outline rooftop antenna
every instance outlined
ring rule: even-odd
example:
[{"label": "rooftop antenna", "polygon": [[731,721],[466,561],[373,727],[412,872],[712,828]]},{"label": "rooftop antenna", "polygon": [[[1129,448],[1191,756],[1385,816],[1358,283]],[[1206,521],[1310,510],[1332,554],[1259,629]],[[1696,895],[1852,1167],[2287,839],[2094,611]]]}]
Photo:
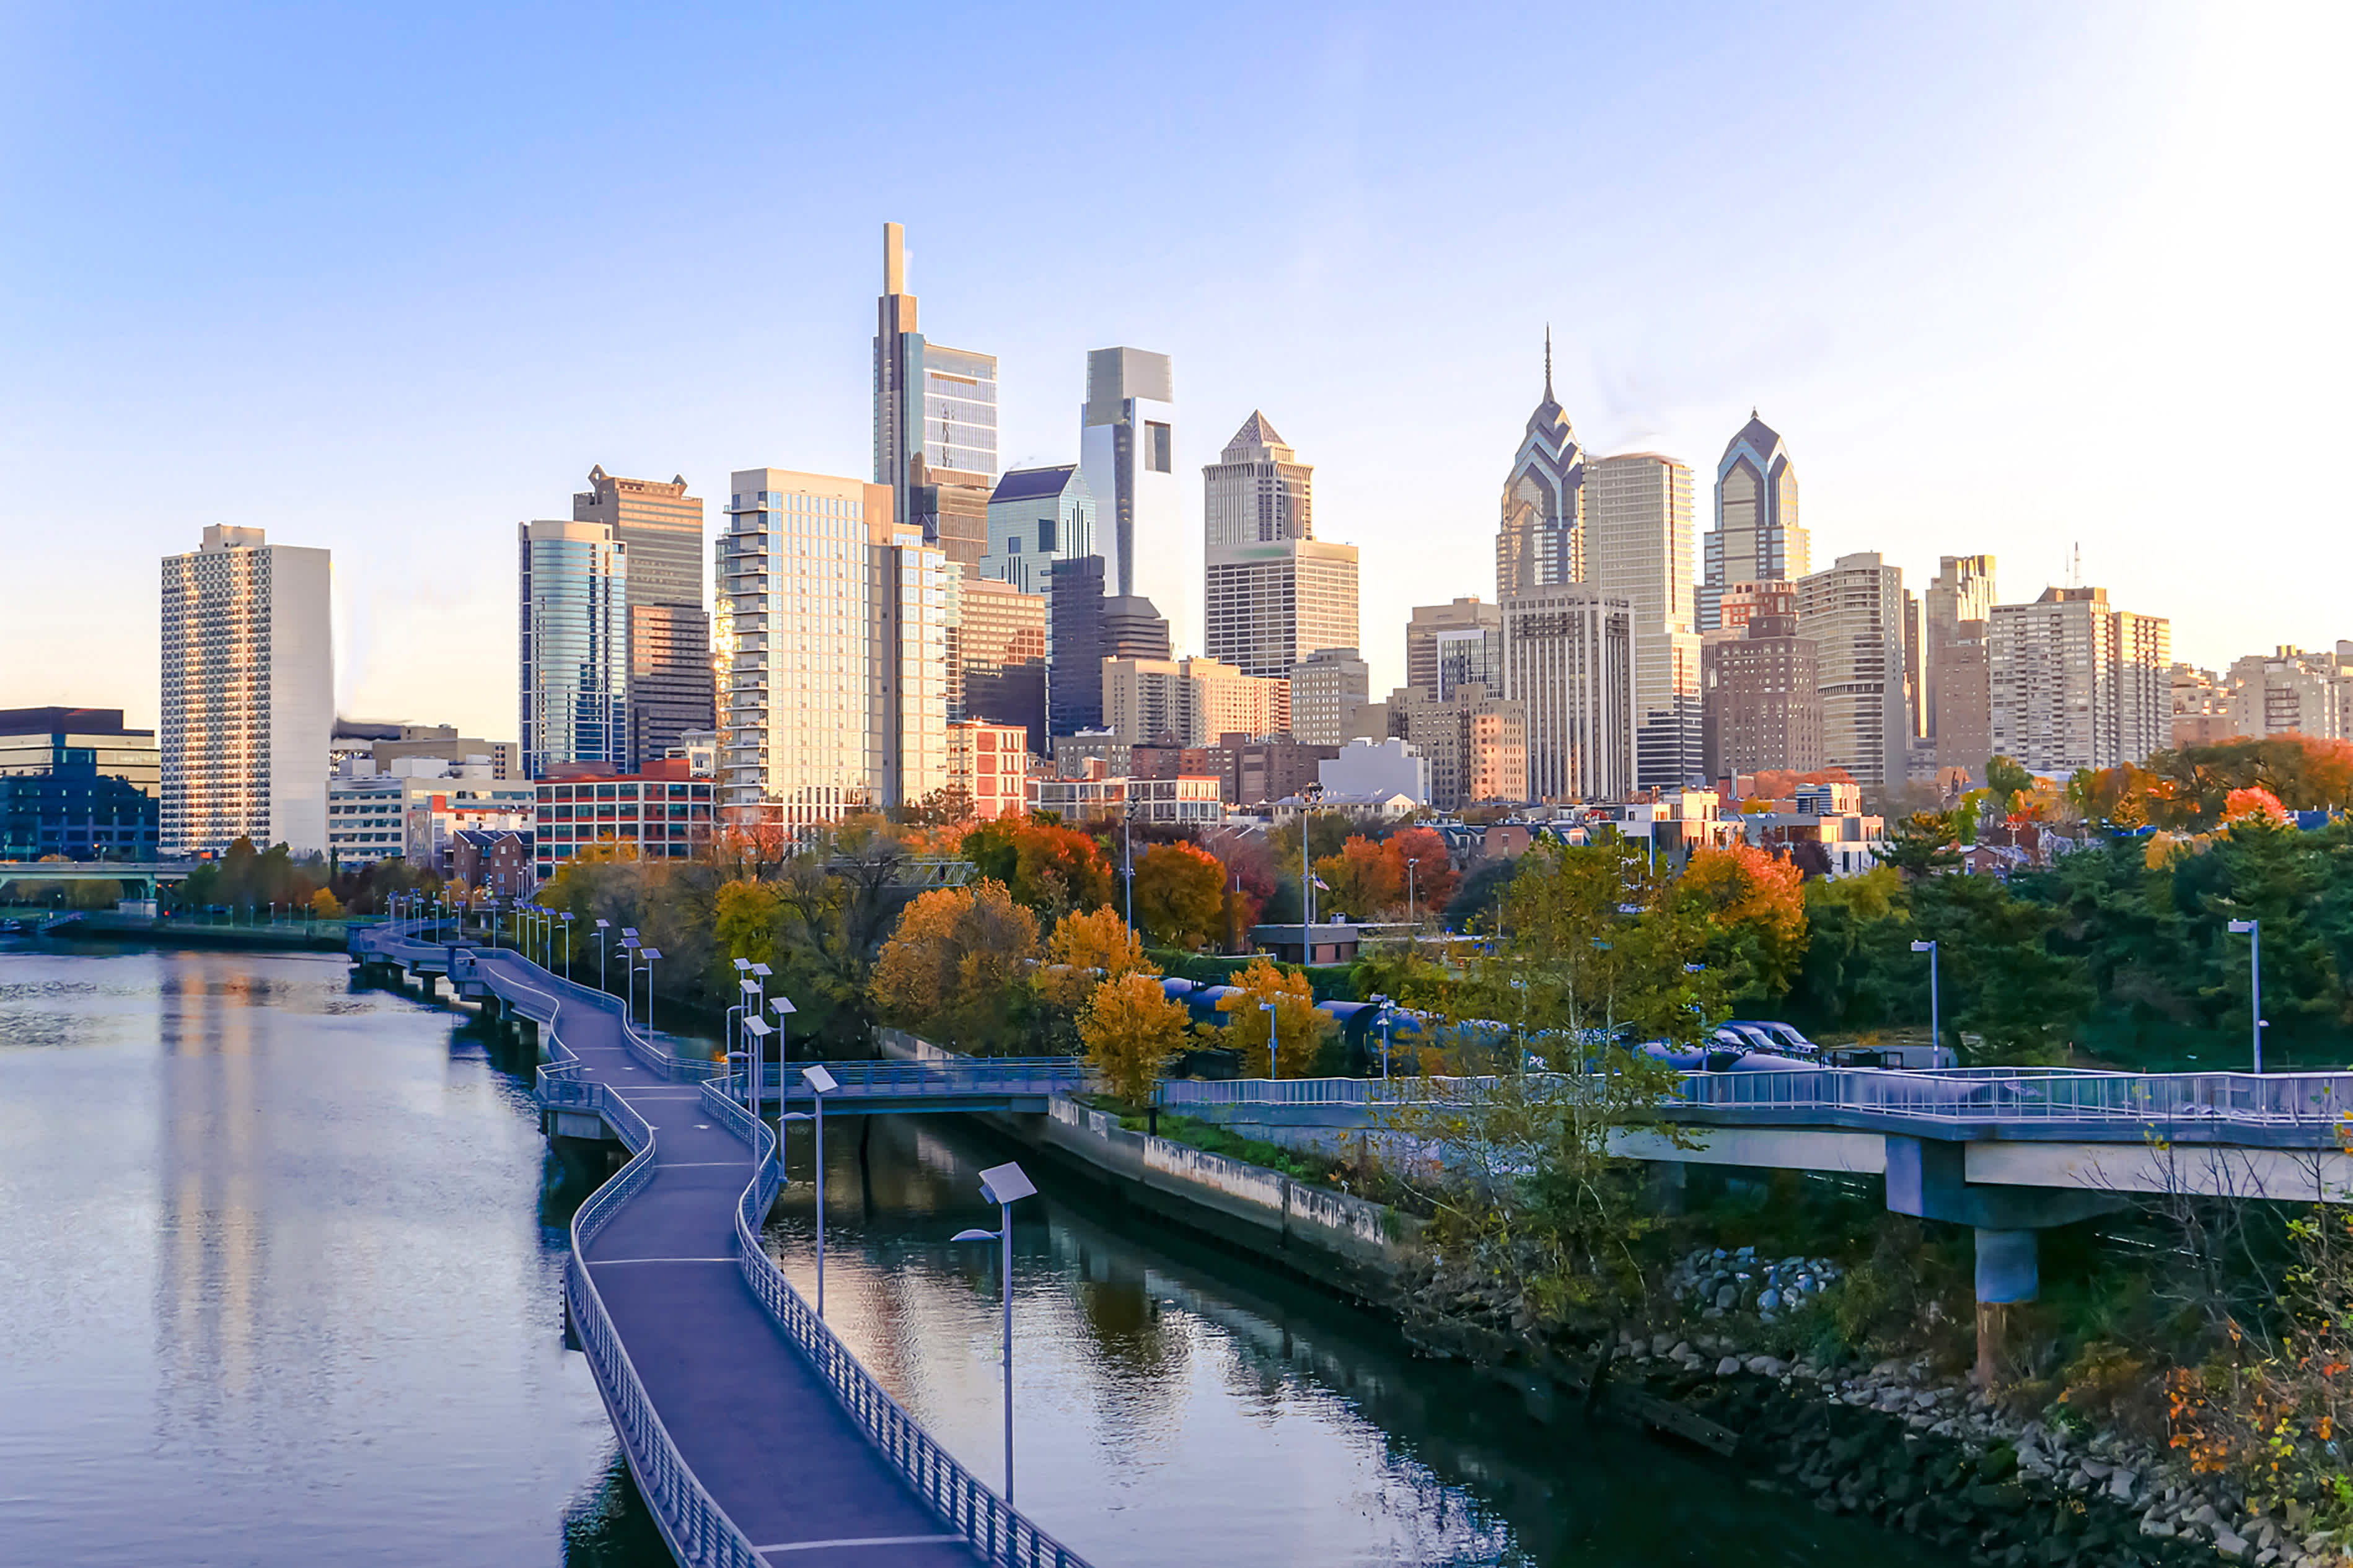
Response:
[{"label": "rooftop antenna", "polygon": [[2070,587],[2074,588],[2081,588],[2083,584],[2081,560],[2080,541],[2071,546],[2070,573]]},{"label": "rooftop antenna", "polygon": [[1545,330],[1545,394],[1547,401],[1553,401],[1553,365],[1552,344],[1548,321]]}]

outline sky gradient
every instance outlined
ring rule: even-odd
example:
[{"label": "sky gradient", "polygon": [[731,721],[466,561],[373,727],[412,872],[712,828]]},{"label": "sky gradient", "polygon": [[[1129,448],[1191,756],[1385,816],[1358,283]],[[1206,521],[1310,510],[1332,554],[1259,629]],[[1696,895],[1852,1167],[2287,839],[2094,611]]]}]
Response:
[{"label": "sky gradient", "polygon": [[846,7],[176,8],[0,3],[0,706],[61,701],[156,713],[157,560],[224,521],[335,552],[341,711],[515,737],[515,522],[564,515],[588,469],[691,481],[716,527],[733,468],[870,472],[870,350],[883,220],[904,222],[927,334],[999,355],[1007,463],[1075,459],[1085,351],[1123,342],[1172,355],[1193,527],[1202,466],[1255,407],[1316,468],[1317,534],[1362,547],[1362,637],[1379,693],[1400,678],[1409,607],[1493,588],[1497,500],[1555,333],[1557,392],[1588,451],[1664,450],[1694,468],[1704,530],[1715,460],[1753,405],[1789,443],[1817,562],[1877,548],[1923,587],[1941,553],[1994,552],[2005,602],[2064,579],[2071,548],[2121,607],[2172,617],[2176,656],[2212,666],[2273,645],[2352,637],[2353,506],[2324,481],[2353,418],[2341,188],[2353,110],[2331,76],[2353,22],[2318,7],[1620,8],[1168,9]]}]

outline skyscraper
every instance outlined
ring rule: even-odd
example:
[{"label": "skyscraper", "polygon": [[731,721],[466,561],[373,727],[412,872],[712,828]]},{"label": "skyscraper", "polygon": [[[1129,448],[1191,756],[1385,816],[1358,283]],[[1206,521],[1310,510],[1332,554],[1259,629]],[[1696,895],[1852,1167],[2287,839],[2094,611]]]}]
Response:
[{"label": "skyscraper", "polygon": [[709,631],[704,593],[704,517],[702,499],[688,495],[682,475],[664,482],[613,477],[597,466],[588,475],[590,489],[573,495],[573,520],[611,524],[628,556],[630,667],[628,695],[631,769],[664,758],[685,732],[712,728],[714,694],[709,658]]},{"label": "skyscraper", "polygon": [[987,507],[987,548],[981,563],[980,575],[1010,584],[1023,593],[1047,593],[1052,562],[1096,554],[1095,501],[1076,465],[1008,470],[996,484]]},{"label": "skyscraper", "polygon": [[[1938,572],[1923,595],[1923,633],[1920,663],[1923,734],[1938,737],[1944,653],[1947,646],[1964,640],[1963,626],[1988,621],[1996,600],[1994,556],[1941,556]],[[1973,667],[1981,673],[1984,668],[1981,657]],[[1981,625],[1976,637],[1982,639]]]},{"label": "skyscraper", "polygon": [[1799,520],[1798,486],[1793,467],[1780,437],[1753,416],[1729,443],[1719,464],[1715,490],[1715,524],[1705,539],[1704,575],[1696,606],[1700,631],[1720,630],[1719,601],[1726,585],[1748,582],[1797,580],[1810,573],[1810,541]]},{"label": "skyscraper", "polygon": [[1694,629],[1692,574],[1693,481],[1689,467],[1660,454],[1635,453],[1589,459],[1586,468],[1587,566],[1590,582],[1605,595],[1624,596],[1633,608],[1634,714],[1637,788],[1677,789],[1704,776],[1701,689],[1701,641]]},{"label": "skyscraper", "polygon": [[2166,619],[2114,610],[2101,587],[2052,587],[2034,603],[1994,606],[1988,626],[1991,752],[2010,757],[2031,772],[2063,778],[2083,768],[2103,769],[2138,761],[2171,743],[2173,721],[2169,624]]},{"label": "skyscraper", "polygon": [[1379,739],[1388,735],[1386,707],[1370,701],[1370,668],[1353,647],[1329,647],[1316,650],[1289,669],[1290,733],[1303,743],[1337,746],[1359,736]]},{"label": "skyscraper", "polygon": [[1514,590],[1585,581],[1585,458],[1567,416],[1553,395],[1551,342],[1546,331],[1544,396],[1531,416],[1504,489],[1496,549],[1498,598]]},{"label": "skyscraper", "polygon": [[263,529],[206,526],[199,551],[164,558],[161,565],[161,853],[173,858],[223,850],[242,836],[262,848],[284,842],[296,855],[326,850],[326,757],[334,718],[330,554],[327,550],[268,544]]},{"label": "skyscraper", "polygon": [[1051,571],[1049,617],[1051,644],[1049,700],[1050,730],[1056,738],[1103,727],[1102,666],[1106,658],[1168,659],[1173,654],[1169,627],[1149,598],[1105,595],[1106,563],[1098,555],[1055,562]]},{"label": "skyscraper", "polygon": [[925,543],[936,544],[966,576],[977,574],[987,546],[987,506],[998,462],[997,363],[994,356],[929,342],[918,329],[917,300],[906,288],[903,226],[884,224],[884,289],[878,300],[878,329],[874,342],[873,413],[874,481],[892,489],[893,519],[921,527]]},{"label": "skyscraper", "polygon": [[860,811],[880,810],[923,799],[947,782],[947,559],[914,525],[893,522],[889,488],[841,478],[764,468],[733,474],[727,528],[713,547],[720,594],[714,627],[721,694],[720,803],[724,819],[744,827],[768,824],[797,834]]},{"label": "skyscraper", "polygon": [[1093,351],[1088,356],[1087,395],[1082,412],[1082,468],[1096,507],[1096,548],[1106,563],[1106,597],[1150,597],[1169,619],[1176,640],[1191,644],[1199,634],[1202,567],[1192,531],[1184,525],[1176,470],[1172,374],[1168,356],[1122,346]]},{"label": "skyscraper", "polygon": [[980,577],[950,584],[955,611],[949,633],[951,650],[948,691],[950,722],[971,720],[1023,727],[1031,752],[1043,756],[1047,749],[1048,695],[1047,595],[1023,593],[1009,584]]},{"label": "skyscraper", "polygon": [[1287,679],[1292,667],[1321,648],[1355,647],[1357,637],[1357,552],[1355,547],[1314,539],[1311,465],[1302,464],[1261,414],[1254,411],[1224,449],[1219,462],[1205,467],[1205,643],[1208,655],[1263,679]]},{"label": "skyscraper", "polygon": [[1506,693],[1525,710],[1529,796],[1552,803],[1622,798],[1633,784],[1631,605],[1621,596],[1606,596],[1588,584],[1566,584],[1513,591],[1503,597]]},{"label": "skyscraper", "polygon": [[1503,616],[1500,606],[1467,595],[1440,605],[1416,606],[1411,612],[1406,633],[1407,689],[1441,699],[1448,697],[1460,686],[1477,683],[1499,693],[1504,689]]},{"label": "skyscraper", "polygon": [[1822,768],[1822,721],[1816,644],[1799,635],[1796,584],[1767,584],[1739,632],[1711,635],[1705,647],[1704,680],[1706,771],[1711,777],[1721,778],[1773,770],[1812,772]]},{"label": "skyscraper", "polygon": [[556,764],[589,764],[618,773],[631,771],[628,708],[630,618],[628,603],[628,553],[613,524],[595,521],[538,521],[518,524],[521,742],[524,776],[542,779]]},{"label": "skyscraper", "polygon": [[1798,635],[1815,645],[1821,717],[1822,766],[1844,769],[1857,784],[1902,786],[1907,779],[1912,707],[1906,681],[1906,597],[1900,568],[1886,564],[1876,552],[1841,556],[1832,567],[1797,580]]}]

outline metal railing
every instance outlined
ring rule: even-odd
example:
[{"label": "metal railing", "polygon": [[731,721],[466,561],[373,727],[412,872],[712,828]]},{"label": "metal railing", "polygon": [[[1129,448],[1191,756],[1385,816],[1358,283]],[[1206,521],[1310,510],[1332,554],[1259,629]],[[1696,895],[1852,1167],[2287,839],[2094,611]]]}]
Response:
[{"label": "metal railing", "polygon": [[[809,1066],[823,1065],[839,1087],[828,1094],[828,1104],[847,1100],[940,1097],[1003,1094],[1044,1096],[1082,1088],[1087,1080],[1083,1063],[1074,1057],[1015,1058],[960,1058],[944,1061],[848,1061],[764,1063],[763,1089],[772,1095],[781,1082],[788,1097],[807,1095],[801,1074]],[[733,1071],[718,1081],[739,1099],[743,1091],[743,1074]]]},{"label": "metal railing", "polygon": [[759,1176],[745,1187],[735,1214],[740,1265],[745,1281],[771,1317],[824,1379],[840,1405],[921,1500],[987,1562],[1011,1568],[1088,1568],[1083,1559],[1047,1535],[969,1472],[889,1394],[797,1293],[762,1246],[758,1230],[780,1184],[775,1134],[726,1096],[721,1084],[706,1083],[702,1091],[708,1110],[758,1150]]}]

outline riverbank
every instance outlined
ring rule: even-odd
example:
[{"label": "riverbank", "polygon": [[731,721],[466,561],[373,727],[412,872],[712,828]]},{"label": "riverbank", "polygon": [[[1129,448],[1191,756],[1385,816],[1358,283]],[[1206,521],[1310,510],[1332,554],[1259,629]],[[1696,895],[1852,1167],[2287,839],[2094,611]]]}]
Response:
[{"label": "riverbank", "polygon": [[49,917],[35,913],[9,917],[25,921],[26,928],[13,935],[29,944],[94,942],[191,950],[242,952],[343,952],[350,940],[343,922],[287,922],[256,925],[216,924],[199,920],[130,915],[110,910],[63,911],[69,918],[48,931],[38,929],[37,922]]}]

